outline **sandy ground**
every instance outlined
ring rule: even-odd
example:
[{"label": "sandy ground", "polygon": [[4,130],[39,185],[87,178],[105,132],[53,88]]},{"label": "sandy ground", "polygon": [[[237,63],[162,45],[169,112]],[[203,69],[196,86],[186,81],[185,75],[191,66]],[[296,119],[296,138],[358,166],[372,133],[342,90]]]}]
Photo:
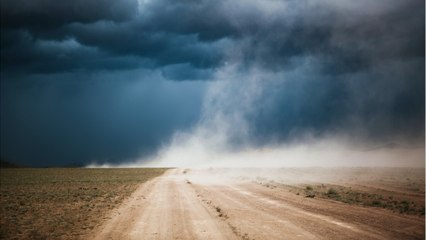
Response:
[{"label": "sandy ground", "polygon": [[98,239],[425,239],[424,216],[411,216],[397,213],[384,209],[351,205],[325,199],[315,199],[303,197],[279,188],[266,188],[254,182],[248,181],[243,182],[226,179],[220,179],[220,175],[207,176],[193,175],[182,169],[171,169],[163,175],[144,184],[128,199],[117,209],[112,212],[109,220],[94,230],[89,238]]}]

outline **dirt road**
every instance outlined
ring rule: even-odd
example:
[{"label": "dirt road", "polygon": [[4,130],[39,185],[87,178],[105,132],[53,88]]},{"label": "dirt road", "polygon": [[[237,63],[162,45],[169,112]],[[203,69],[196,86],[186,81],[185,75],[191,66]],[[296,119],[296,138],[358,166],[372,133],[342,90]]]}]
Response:
[{"label": "dirt road", "polygon": [[127,200],[117,209],[112,212],[111,218],[98,228],[94,232],[90,238],[99,239],[424,239],[424,217],[410,216],[392,212],[384,209],[360,207],[323,199],[306,198],[279,188],[268,188],[249,181],[243,182],[216,179],[221,175],[208,177],[197,175],[191,175],[180,169],[172,169],[162,176],[144,184]]}]

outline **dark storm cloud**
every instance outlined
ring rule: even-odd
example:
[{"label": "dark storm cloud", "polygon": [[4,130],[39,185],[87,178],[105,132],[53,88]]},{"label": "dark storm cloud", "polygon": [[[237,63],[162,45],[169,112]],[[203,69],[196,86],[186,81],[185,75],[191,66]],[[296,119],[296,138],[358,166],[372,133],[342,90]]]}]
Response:
[{"label": "dark storm cloud", "polygon": [[207,80],[212,78],[214,73],[212,70],[208,69],[197,69],[188,64],[177,64],[175,65],[171,65],[167,66],[162,69],[162,75],[167,79],[178,80],[176,81],[183,80]]},{"label": "dark storm cloud", "polygon": [[[95,159],[115,160],[135,157],[140,152],[152,152],[176,130],[194,124],[200,113],[203,89],[198,80],[214,80],[220,71],[230,65],[237,65],[237,81],[230,96],[237,98],[239,91],[246,91],[246,80],[251,77],[251,68],[260,72],[262,96],[254,101],[251,111],[244,113],[254,144],[260,145],[274,141],[288,141],[306,133],[320,136],[340,133],[367,141],[420,140],[424,137],[424,34],[425,28],[424,1],[412,0],[347,1],[343,0],[233,1],[227,0],[211,1],[203,0],[111,1],[107,0],[62,2],[49,0],[23,1],[1,0],[1,38],[2,126],[2,156],[30,159],[32,155],[41,155],[50,143],[55,151],[45,158],[54,163],[54,159],[66,156],[71,163],[73,157],[82,162]],[[159,81],[158,95],[139,96],[134,92],[126,98],[128,81]],[[226,99],[219,105],[229,113],[241,111],[241,99]],[[66,146],[73,146],[76,150],[70,155],[64,154]],[[77,134],[80,124],[89,137]],[[113,107],[117,97],[121,99],[119,110]],[[178,107],[165,106],[163,102],[177,102]],[[116,84],[107,89],[102,87],[112,81]],[[21,141],[26,150],[18,154]],[[101,119],[109,119],[105,125],[98,124]],[[139,75],[126,75],[134,70]],[[58,118],[56,112],[68,116]],[[118,133],[120,126],[129,126]],[[68,84],[77,78],[78,84]],[[144,102],[139,110],[136,103]],[[172,80],[163,86],[165,79]]]},{"label": "dark storm cloud", "polygon": [[135,23],[125,23],[99,22],[97,23],[88,25],[76,24],[69,27],[76,39],[82,44],[89,46],[97,47],[113,55],[134,55],[143,58],[148,58],[157,64],[157,66],[163,66],[171,64],[190,63],[195,67],[202,68],[206,68],[213,67],[220,64],[220,60],[223,54],[223,46],[227,44],[226,40],[213,43],[206,43],[199,41],[195,35],[181,35],[161,30],[153,32],[147,32]]},{"label": "dark storm cloud", "polygon": [[[107,72],[88,75],[83,73],[72,73],[41,75],[19,79],[19,81],[2,81],[1,90],[1,159],[25,165],[42,166],[84,164],[92,162],[117,162],[151,154],[170,138],[176,129],[185,129],[196,123],[199,114],[202,95],[205,87],[203,83],[165,81],[157,74],[146,71],[125,71],[113,75]],[[140,77],[146,77],[141,82]]]},{"label": "dark storm cloud", "polygon": [[129,19],[137,10],[137,2],[133,0],[124,0],[120,1],[108,0],[94,0],[88,1],[82,0],[66,1],[64,2],[52,0],[35,0],[31,1],[21,0],[1,0],[1,28],[30,28],[35,31],[42,31],[53,30],[64,25],[75,22],[88,23],[94,22],[102,20],[121,21]]},{"label": "dark storm cloud", "polygon": [[73,39],[68,39],[60,41],[36,39],[27,32],[23,31],[5,31],[5,38],[2,37],[2,46],[6,46],[1,53],[3,71],[9,73],[21,74],[32,73],[51,73],[64,72],[76,70],[89,70],[94,71],[107,69],[111,70],[118,69],[132,69],[140,67],[142,65],[149,66],[150,62],[148,59],[141,59],[134,56],[130,56],[110,55],[101,51],[95,47],[84,46]]},{"label": "dark storm cloud", "polygon": [[[221,66],[235,48],[239,51],[238,61],[243,61],[249,66],[253,64],[260,65],[268,69],[279,70],[289,66],[291,57],[306,56],[319,56],[323,58],[322,68],[325,73],[336,74],[359,71],[369,67],[372,61],[385,59],[418,56],[424,54],[424,2],[411,0],[403,3],[392,1],[396,7],[389,7],[383,2],[371,10],[366,11],[370,6],[362,6],[363,2],[343,8],[332,1],[321,2],[315,1],[269,1],[261,3],[250,1],[244,4],[232,1],[175,1],[164,0],[137,3],[136,1],[123,1],[111,3],[107,1],[75,1],[65,4],[54,1],[37,1],[25,4],[13,1],[2,1],[3,20],[2,49],[2,67],[15,66],[39,70],[30,63],[51,60],[43,54],[38,55],[30,50],[38,48],[36,40],[48,40],[60,42],[72,39],[78,43],[81,48],[91,47],[97,50],[97,54],[83,57],[89,61],[104,58],[135,56],[158,66],[189,63],[196,68],[216,68]],[[80,62],[79,55],[63,59],[54,59],[65,63],[51,66],[50,72],[63,71],[63,65],[72,67],[69,61]],[[29,49],[29,55],[19,54],[20,61],[12,61],[14,54],[6,50],[14,48]],[[60,49],[47,49],[53,56],[63,55]],[[94,65],[102,68],[102,64],[85,64],[89,70]],[[128,68],[141,67],[137,64],[129,63]]]},{"label": "dark storm cloud", "polygon": [[303,140],[303,137],[327,137],[340,134],[344,137],[349,137],[355,143],[367,146],[379,142],[390,142],[394,141],[406,144],[417,144],[423,142],[424,136],[425,95],[424,91],[425,85],[423,76],[424,70],[424,59],[419,58],[404,62],[385,62],[377,66],[372,70],[360,72],[349,76],[318,75],[316,71],[309,66],[278,76],[282,81],[271,83],[266,82],[263,91],[261,98],[256,101],[256,111],[247,116],[254,136],[254,144],[264,145],[272,142],[295,141]]}]

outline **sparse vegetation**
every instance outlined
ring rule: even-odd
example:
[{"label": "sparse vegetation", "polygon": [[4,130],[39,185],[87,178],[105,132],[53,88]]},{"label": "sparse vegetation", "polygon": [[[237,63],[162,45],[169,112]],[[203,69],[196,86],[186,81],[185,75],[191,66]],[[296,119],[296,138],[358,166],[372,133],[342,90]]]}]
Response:
[{"label": "sparse vegetation", "polygon": [[91,169],[71,168],[69,169],[0,169],[0,176],[0,224],[0,239],[76,239],[81,238],[105,218],[108,211],[118,205],[136,189],[139,184],[163,173],[166,169]]},{"label": "sparse vegetation", "polygon": [[[307,184],[302,181],[292,184],[291,181],[273,180],[258,176],[254,182],[271,189],[278,188],[284,189],[294,194],[308,198],[321,198],[356,205],[368,207],[382,208],[390,210],[396,213],[425,216],[425,210],[424,169],[400,168],[376,168],[376,172],[372,173],[372,169],[366,168],[339,168],[337,172],[336,169],[326,169],[322,175],[312,171],[313,179],[317,178],[317,181],[307,180],[312,184]],[[295,170],[282,170],[288,175],[296,177]],[[322,182],[322,179],[329,179],[331,183],[339,180],[342,184],[334,184]],[[316,185],[311,183],[316,181]]]},{"label": "sparse vegetation", "polygon": [[338,195],[337,191],[333,188],[331,188],[327,191],[327,195],[331,196],[335,196]]},{"label": "sparse vegetation", "polygon": [[228,217],[222,210],[219,206],[216,206],[215,209],[218,214],[219,217],[227,219]]},{"label": "sparse vegetation", "polygon": [[268,188],[274,189],[276,186],[275,182],[271,180],[272,181],[262,182],[263,181],[257,182],[257,183]]},{"label": "sparse vegetation", "polygon": [[[391,210],[395,212],[414,215],[425,215],[424,202],[418,203],[413,201],[403,200],[396,200],[394,196],[384,196],[380,194],[376,193],[365,192],[357,190],[355,190],[350,187],[335,185],[330,186],[322,184],[314,186],[309,185],[304,187],[304,190],[299,187],[299,191],[292,186],[289,191],[294,192],[298,195],[300,195],[300,191],[305,191],[305,197],[312,198],[317,197],[329,199],[346,203],[351,204],[359,205],[363,206],[384,208]],[[281,185],[281,187],[287,187],[287,185]]]},{"label": "sparse vegetation", "polygon": [[314,190],[313,187],[308,185],[308,186],[305,187],[305,196],[309,198],[314,198],[316,195]]}]

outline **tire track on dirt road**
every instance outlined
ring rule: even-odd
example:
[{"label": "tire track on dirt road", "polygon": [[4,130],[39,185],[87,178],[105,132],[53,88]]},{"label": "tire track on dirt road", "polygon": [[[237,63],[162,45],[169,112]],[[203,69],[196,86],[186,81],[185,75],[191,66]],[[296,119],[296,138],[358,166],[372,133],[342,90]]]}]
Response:
[{"label": "tire track on dirt road", "polygon": [[227,225],[213,214],[207,210],[195,193],[191,186],[187,183],[180,170],[173,169],[168,171],[162,176],[155,179],[143,185],[125,202],[112,214],[111,219],[94,231],[92,238],[95,239],[208,239],[216,240],[225,239],[238,239]]},{"label": "tire track on dirt road", "polygon": [[232,179],[223,179],[221,174],[206,175],[202,174],[191,174],[192,170],[170,169],[165,174],[140,186],[137,191],[118,208],[111,213],[111,218],[96,229],[90,239],[224,239],[287,239],[291,240],[300,239],[424,239],[424,219],[414,216],[408,216],[381,209],[365,208],[322,199],[312,199],[299,196],[284,189],[276,188],[270,189],[255,183],[246,181],[242,183]]}]

